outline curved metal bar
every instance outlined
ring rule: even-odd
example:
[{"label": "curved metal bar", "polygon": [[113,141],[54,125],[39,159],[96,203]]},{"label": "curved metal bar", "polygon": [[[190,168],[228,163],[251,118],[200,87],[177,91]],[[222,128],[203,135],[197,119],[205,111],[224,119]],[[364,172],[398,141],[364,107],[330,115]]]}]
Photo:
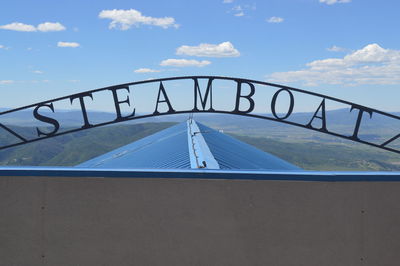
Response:
[{"label": "curved metal bar", "polygon": [[[359,138],[358,133],[362,118],[364,113],[369,114],[371,118],[374,113],[395,119],[400,121],[400,117],[392,114],[347,101],[325,95],[296,88],[277,84],[254,80],[230,77],[214,76],[182,76],[140,81],[115,85],[87,91],[44,101],[13,109],[0,112],[0,116],[31,108],[35,108],[33,114],[36,119],[49,124],[54,127],[53,131],[49,133],[42,132],[37,127],[38,137],[29,139],[21,136],[8,127],[0,123],[0,127],[18,138],[21,142],[0,146],[0,150],[25,144],[53,137],[67,134],[87,129],[128,121],[144,118],[174,114],[203,113],[231,114],[257,118],[273,121],[308,129],[344,139],[353,141],[400,154],[400,150],[386,146],[400,137],[400,133],[387,140],[380,144],[373,143]],[[156,110],[152,114],[140,115],[135,115],[135,110],[131,115],[122,117],[119,105],[123,103],[129,103],[129,97],[124,101],[119,101],[116,90],[125,90],[129,91],[130,86],[145,84],[150,83],[160,83],[156,105]],[[359,111],[353,135],[349,136],[330,131],[326,128],[325,109],[325,100],[329,100],[351,106],[350,112],[355,109]],[[61,132],[58,131],[60,127],[58,121],[52,118],[39,114],[39,108],[46,107],[54,112],[54,108],[53,103],[59,101],[67,99],[71,101],[76,99],[80,101],[84,122],[82,127]],[[83,99],[85,97],[91,97],[96,92],[111,90],[116,109],[116,119],[114,120],[92,125],[88,122],[87,115]],[[194,84],[194,108],[190,110],[174,110],[171,105],[163,85],[163,82],[177,80],[193,80]],[[236,106],[234,110],[230,111],[217,110],[212,107],[212,82],[215,80],[227,80],[236,82],[237,86],[236,99]],[[314,96],[322,99],[321,103],[311,120],[308,124],[302,124],[287,120],[286,119],[292,114],[294,102],[293,92]],[[252,98],[255,91],[255,85],[261,85],[278,88],[271,102],[273,117],[268,117],[257,114],[250,114],[254,107],[254,102]],[[284,91],[290,95],[289,111],[283,116],[278,116],[274,109],[278,95]],[[198,83],[200,79],[205,79],[209,82],[203,99]],[[250,106],[246,111],[240,110],[240,99],[248,100]],[[168,111],[160,113],[157,109],[159,103],[164,103],[168,104]],[[241,85],[246,83],[250,88],[250,93],[242,96]],[[322,122],[321,128],[316,128],[312,126],[312,121],[319,118]],[[210,108],[206,110],[205,105],[211,101]],[[198,99],[200,102],[202,109],[198,109]],[[319,111],[322,115],[318,116]],[[161,100],[161,95],[164,100]]]}]

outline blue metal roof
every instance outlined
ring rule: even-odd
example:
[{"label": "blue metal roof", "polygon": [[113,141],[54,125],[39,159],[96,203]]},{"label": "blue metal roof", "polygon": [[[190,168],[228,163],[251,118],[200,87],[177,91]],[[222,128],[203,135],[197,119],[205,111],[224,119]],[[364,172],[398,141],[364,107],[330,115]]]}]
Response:
[{"label": "blue metal roof", "polygon": [[119,168],[190,168],[190,163],[187,138],[187,127],[185,123],[181,123],[132,143],[119,148],[76,166],[79,167],[108,168],[114,169]]},{"label": "blue metal roof", "polygon": [[201,131],[203,136],[207,143],[210,150],[219,164],[221,169],[242,169],[273,170],[300,170],[300,168],[285,161],[275,156],[265,152],[225,134],[219,132],[203,125],[201,123],[197,123]]},{"label": "blue metal roof", "polygon": [[229,169],[252,170],[297,171],[301,169],[277,157],[262,151],[256,148],[192,120],[189,120],[132,143],[78,165],[77,167],[95,168],[126,169],[138,168],[153,169],[161,168],[166,169]]}]

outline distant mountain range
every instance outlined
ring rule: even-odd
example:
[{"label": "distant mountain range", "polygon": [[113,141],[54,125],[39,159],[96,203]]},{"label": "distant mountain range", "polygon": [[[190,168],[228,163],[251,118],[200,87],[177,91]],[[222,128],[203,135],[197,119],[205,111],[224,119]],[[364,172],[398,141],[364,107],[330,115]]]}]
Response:
[{"label": "distant mountain range", "polygon": [[[294,134],[290,132],[280,135],[278,139],[269,133],[276,129],[272,129],[256,133],[260,136],[250,136],[251,134],[230,134],[235,137],[265,151],[273,154],[296,165],[308,170],[337,170],[400,171],[400,155],[359,144],[355,144],[349,141],[345,141],[341,143],[311,139],[308,131],[304,133],[300,131]],[[0,165],[30,165],[53,166],[73,166],[117,148],[159,131],[176,123],[143,123],[116,125],[86,130],[7,149],[0,151]],[[0,143],[9,141],[10,135],[0,130]],[[26,135],[33,131],[31,127],[19,127],[18,131]],[[231,125],[228,131],[233,132],[242,130],[244,126]]]},{"label": "distant mountain range", "polygon": [[[315,170],[400,170],[400,155],[335,137],[318,132],[273,121],[236,115],[215,114],[207,113],[195,113],[194,119],[208,126],[234,136],[248,143],[306,169]],[[101,128],[97,128],[57,137],[0,151],[0,165],[74,165],[150,134],[154,133],[176,123],[187,120],[191,114],[170,115],[139,119]],[[400,121],[375,114],[371,120],[367,115],[363,119],[360,135],[364,140],[381,140],[400,133]],[[26,137],[31,138],[36,136],[36,128],[39,124],[33,117],[31,111],[19,111],[14,114],[0,115],[0,123],[6,124],[11,128]],[[350,136],[353,131],[358,112],[347,109],[339,109],[326,112],[327,126],[329,130],[334,131],[346,132]],[[64,128],[77,128],[83,124],[82,113],[78,110],[56,112],[56,119],[60,121]],[[110,112],[89,111],[88,115],[92,124],[115,120],[115,114]],[[314,112],[293,113],[290,117],[290,121],[306,124],[313,118]],[[0,145],[13,142],[15,138],[5,131],[0,130]],[[400,116],[400,112],[392,114]],[[317,124],[319,119],[314,119]]]},{"label": "distant mountain range", "polygon": [[[235,115],[227,115],[207,113],[200,114],[198,113],[193,116],[199,121],[207,122],[214,125],[225,126],[235,124],[241,124],[245,123],[252,127],[265,127],[266,123],[272,123],[277,124],[276,122],[257,119]],[[350,112],[350,109],[339,109],[326,112],[327,127],[353,126],[357,115],[357,111]],[[20,126],[33,126],[38,123],[33,117],[31,110],[24,110],[0,116],[0,122],[4,124]],[[82,114],[80,110],[73,110],[69,111],[65,110],[50,115],[61,122],[64,127],[72,127],[82,125]],[[397,128],[397,124],[400,130],[400,122],[396,120],[384,117],[384,116],[375,114],[371,119],[365,119],[366,123],[363,123],[364,126],[382,127]],[[107,121],[111,121],[116,118],[115,113],[110,112],[88,111],[88,116],[91,123],[95,124]],[[190,114],[182,114],[180,115],[169,115],[149,118],[141,121],[151,120],[157,122],[180,122],[186,120]],[[288,120],[295,122],[306,124],[313,116],[315,112],[302,112],[300,113],[293,113]],[[400,117],[400,112],[395,112],[390,114],[392,114]],[[5,108],[0,108],[0,112],[9,110]],[[40,113],[51,113],[47,110],[44,110]],[[265,115],[271,117],[270,113]]]},{"label": "distant mountain range", "polygon": [[[24,126],[34,126],[38,125],[38,121],[35,120],[32,113],[32,110],[23,110],[0,116],[0,122],[7,125]],[[50,116],[61,122],[64,127],[73,127],[81,125],[83,120],[82,116],[82,112],[79,110],[73,110],[69,111],[58,111]],[[92,123],[100,123],[105,121],[109,121],[115,119],[115,114],[110,112],[89,111],[88,114]],[[50,114],[50,110],[44,110],[40,112],[46,115],[46,113]],[[4,108],[0,108],[1,113],[9,109]]]},{"label": "distant mountain range", "polygon": [[[317,132],[273,121],[236,115],[232,115],[207,113],[196,113],[192,116],[198,121],[209,126],[227,133],[245,136],[262,137],[268,136],[277,139],[285,141],[289,140],[294,141],[318,141],[334,143],[341,143],[349,141]],[[395,119],[376,114],[371,119],[365,113],[362,125],[360,129],[359,136],[364,140],[376,143],[382,143],[392,137],[400,133],[400,121]],[[329,131],[335,132],[343,135],[350,136],[353,134],[355,123],[358,114],[357,109],[350,113],[350,109],[339,109],[326,112],[327,127]],[[45,126],[45,124],[34,119],[31,110],[27,111],[26,110],[0,116],[0,123],[13,126],[22,127],[30,127],[33,134],[36,134],[36,126]],[[50,116],[57,119],[63,128],[77,128],[83,125],[83,120],[81,110],[72,110],[70,111],[60,111]],[[187,120],[191,114],[182,114],[178,115],[166,115],[123,122],[122,125],[128,125],[144,123],[151,123],[172,122],[177,123]],[[117,116],[111,112],[88,111],[88,116],[91,123],[96,124],[114,120]],[[303,112],[301,113],[293,113],[287,120],[303,124],[307,124],[312,118],[315,112]],[[320,126],[320,119],[315,119],[315,128]],[[400,147],[400,139],[392,144]],[[391,113],[400,117],[399,112]],[[43,113],[49,113],[49,111],[43,110]],[[7,110],[3,108],[1,111]]]}]

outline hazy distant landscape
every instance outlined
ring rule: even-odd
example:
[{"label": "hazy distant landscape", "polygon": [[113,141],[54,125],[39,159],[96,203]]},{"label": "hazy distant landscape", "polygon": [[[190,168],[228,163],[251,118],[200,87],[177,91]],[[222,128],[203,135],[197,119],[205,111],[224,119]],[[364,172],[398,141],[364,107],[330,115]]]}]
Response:
[{"label": "hazy distant landscape", "polygon": [[[241,140],[308,170],[329,170],[370,171],[400,171],[400,155],[324,134],[271,121],[232,115],[197,114],[193,116],[197,121]],[[99,128],[95,128],[7,149],[0,152],[0,165],[11,165],[72,166],[166,128],[187,119],[189,115],[176,115],[145,119]],[[395,135],[397,126],[395,122],[379,119],[373,120],[374,124],[366,124],[360,132],[364,137],[379,138]],[[351,133],[355,124],[345,109],[327,112],[327,123],[330,129],[335,129]],[[35,133],[36,125],[28,123],[32,121],[30,114],[27,112],[3,122],[23,135],[28,136]],[[81,115],[74,111],[62,113],[67,127],[75,127],[81,124]],[[90,118],[93,123],[106,119],[113,120],[113,113],[90,112]],[[300,121],[311,118],[313,113],[298,113],[293,115],[293,119]],[[0,143],[9,142],[12,136],[2,131],[0,135]]]}]

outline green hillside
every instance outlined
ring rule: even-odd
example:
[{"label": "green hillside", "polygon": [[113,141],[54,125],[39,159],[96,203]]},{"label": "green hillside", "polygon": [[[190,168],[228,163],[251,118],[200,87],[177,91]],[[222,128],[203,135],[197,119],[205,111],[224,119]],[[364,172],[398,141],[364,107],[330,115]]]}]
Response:
[{"label": "green hillside", "polygon": [[[400,171],[400,155],[383,151],[360,144],[354,144],[348,141],[337,141],[326,138],[311,138],[309,133],[297,131],[278,135],[271,127],[269,131],[258,132],[258,131],[243,136],[243,126],[232,126],[224,132],[230,135],[272,154],[308,170],[316,170],[339,171],[343,170],[356,171]],[[72,166],[159,131],[175,124],[171,122],[164,122],[160,123],[125,124],[92,129],[40,141],[5,150],[0,153],[0,165],[63,166]],[[18,131],[30,134],[32,128],[19,126]],[[1,133],[0,142],[9,141],[9,134]]]},{"label": "green hillside", "polygon": [[[72,166],[139,139],[152,134],[169,127],[175,123],[148,123],[144,124],[111,126],[99,128],[95,128],[79,132],[56,137],[4,150],[0,154],[0,165],[61,166]],[[19,132],[24,131],[31,132],[31,128],[21,129],[20,127]],[[6,135],[0,135],[0,140],[4,138]]]},{"label": "green hillside", "polygon": [[233,135],[237,138],[264,151],[271,153],[306,170],[342,171],[400,171],[400,155],[393,153],[366,146],[362,144],[342,143],[333,143],[310,141],[301,141],[297,139],[296,142],[289,142],[270,138],[252,137]]}]

